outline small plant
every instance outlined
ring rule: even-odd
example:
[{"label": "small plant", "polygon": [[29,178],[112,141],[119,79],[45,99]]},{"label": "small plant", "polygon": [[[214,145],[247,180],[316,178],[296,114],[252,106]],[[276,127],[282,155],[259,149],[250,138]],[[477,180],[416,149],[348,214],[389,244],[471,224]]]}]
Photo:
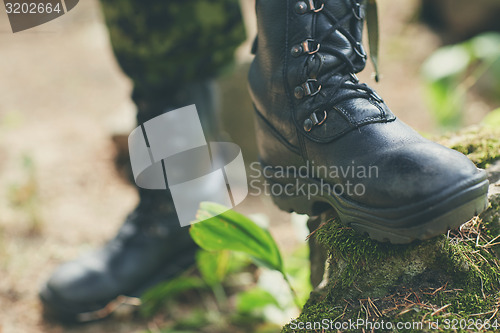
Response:
[{"label": "small plant", "polygon": [[[283,322],[270,321],[269,310],[277,311],[288,320],[290,310],[295,309],[294,314],[305,302],[311,289],[309,282],[308,269],[304,269],[308,260],[308,251],[305,245],[297,250],[289,259],[289,264],[285,270],[282,255],[270,233],[245,216],[214,203],[205,202],[201,204],[198,214],[198,219],[203,221],[192,225],[190,231],[192,237],[201,248],[196,256],[197,274],[191,270],[148,291],[142,298],[141,311],[143,315],[150,317],[161,309],[166,311],[166,318],[176,318],[174,323],[168,321],[160,325],[162,333],[212,332],[251,333],[278,332]],[[270,275],[273,290],[269,291],[269,287],[262,279],[263,275],[269,280]],[[301,289],[298,296],[291,285],[291,279]],[[276,292],[278,285],[283,285],[284,291]],[[276,280],[273,274],[269,275],[272,271],[279,272]],[[291,291],[291,296],[286,295],[286,285]],[[215,216],[206,220],[206,216]],[[283,297],[289,301],[283,302]]]},{"label": "small plant", "polygon": [[500,91],[500,33],[485,33],[459,44],[442,47],[432,54],[422,66],[425,92],[430,108],[440,127],[448,129],[456,129],[462,125],[464,107],[468,91],[481,81],[481,92],[488,98],[498,100],[498,91]]},{"label": "small plant", "polygon": [[198,219],[203,221],[192,225],[190,230],[193,240],[202,248],[208,251],[223,251],[228,250],[246,253],[250,256],[257,265],[265,267],[280,272],[288,285],[293,296],[295,303],[300,310],[301,306],[299,299],[292,286],[285,271],[282,256],[274,240],[268,231],[261,228],[251,220],[245,216],[231,210],[226,210],[223,206],[213,203],[206,202],[201,204],[198,214]]},{"label": "small plant", "polygon": [[40,199],[38,187],[38,182],[36,176],[36,168],[33,160],[29,155],[24,155],[22,161],[22,168],[26,178],[22,183],[10,185],[9,193],[8,197],[11,205],[23,212],[28,216],[29,230],[29,234],[37,235],[41,232],[42,224],[42,219],[40,215]]}]

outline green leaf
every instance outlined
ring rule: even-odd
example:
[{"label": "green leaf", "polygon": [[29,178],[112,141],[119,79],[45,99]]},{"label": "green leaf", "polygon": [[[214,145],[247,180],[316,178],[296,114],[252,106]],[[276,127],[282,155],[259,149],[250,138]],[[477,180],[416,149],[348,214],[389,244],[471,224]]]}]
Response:
[{"label": "green leaf", "polygon": [[206,286],[201,279],[197,277],[192,277],[180,276],[178,277],[158,285],[146,291],[141,298],[142,302],[141,311],[145,316],[152,316],[158,308],[168,300],[185,291],[204,288]]},{"label": "green leaf", "polygon": [[194,330],[197,332],[202,332],[202,329],[207,327],[214,323],[214,314],[206,309],[199,309],[197,308],[193,311],[189,312],[189,315],[176,317],[174,321],[174,324],[171,328],[172,331],[178,330],[178,333],[187,333],[192,331],[190,330]]},{"label": "green leaf", "polygon": [[274,240],[268,231],[263,229],[247,217],[218,204],[205,202],[200,205],[197,217],[200,222],[196,223],[191,226],[190,232],[193,239],[200,247],[208,251],[212,251],[229,250],[243,252],[251,256],[257,263],[269,268],[283,272],[283,264],[280,252]]},{"label": "green leaf", "polygon": [[309,297],[312,290],[310,275],[311,275],[311,269],[304,269],[304,267],[309,267],[310,264],[309,247],[307,244],[302,244],[300,247],[296,248],[292,254],[287,257],[287,263],[285,271],[288,276],[293,283],[294,286],[301,305],[305,304]]},{"label": "green leaf", "polygon": [[205,282],[211,287],[221,283],[224,279],[228,270],[229,259],[230,253],[227,251],[221,251],[211,252],[203,250],[197,251],[196,260],[197,266]]},{"label": "green leaf", "polygon": [[488,126],[496,128],[500,128],[500,108],[498,108],[490,112],[486,115],[482,121],[482,123]]},{"label": "green leaf", "polygon": [[470,44],[473,52],[476,57],[481,59],[490,58],[498,58],[500,55],[500,34],[496,32],[489,32],[478,35],[470,40]]},{"label": "green leaf", "polygon": [[425,79],[429,81],[436,81],[452,77],[457,77],[463,75],[471,62],[471,55],[466,45],[464,44],[457,44],[459,45],[446,46],[439,49],[432,54],[424,63],[422,67],[422,72]]},{"label": "green leaf", "polygon": [[275,298],[268,292],[260,288],[256,288],[243,292],[237,295],[236,305],[237,309],[240,313],[250,313],[254,311],[262,308],[268,305],[274,305],[280,308],[279,304]]},{"label": "green leaf", "polygon": [[227,272],[228,274],[242,272],[244,269],[252,264],[252,259],[246,254],[242,252],[232,252],[230,258],[228,265]]},{"label": "green leaf", "polygon": [[464,93],[458,90],[455,83],[448,80],[441,80],[439,81],[429,82],[425,88],[427,100],[430,106],[430,110],[440,126],[446,128],[456,128],[461,125],[463,116],[463,108],[465,96]]}]

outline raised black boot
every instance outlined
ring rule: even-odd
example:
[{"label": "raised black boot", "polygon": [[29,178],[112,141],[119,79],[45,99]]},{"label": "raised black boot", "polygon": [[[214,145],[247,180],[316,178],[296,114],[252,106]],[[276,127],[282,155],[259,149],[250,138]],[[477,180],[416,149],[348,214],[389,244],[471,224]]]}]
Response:
[{"label": "raised black boot", "polygon": [[425,139],[398,119],[394,115],[372,88],[358,82],[355,74],[364,68],[367,56],[360,43],[366,4],[352,0],[258,0],[256,5],[258,22],[258,38],[255,44],[256,55],[249,72],[250,89],[256,112],[258,146],[264,175],[271,184],[274,201],[282,209],[315,216],[328,209],[334,209],[343,223],[377,240],[403,243],[431,238],[465,222],[484,209],[487,204],[488,182],[484,170],[480,170],[462,154]]}]

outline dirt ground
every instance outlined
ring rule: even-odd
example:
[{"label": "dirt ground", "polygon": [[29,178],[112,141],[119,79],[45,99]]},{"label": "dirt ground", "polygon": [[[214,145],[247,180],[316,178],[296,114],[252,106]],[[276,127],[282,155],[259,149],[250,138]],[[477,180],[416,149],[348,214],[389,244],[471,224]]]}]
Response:
[{"label": "dirt ground", "polygon": [[[64,327],[41,320],[37,290],[57,265],[99,245],[111,236],[137,201],[135,189],[118,176],[113,163],[114,149],[111,139],[111,133],[128,133],[134,127],[134,107],[129,98],[131,83],[122,73],[114,60],[96,0],[85,0],[68,14],[42,26],[15,35],[11,32],[5,12],[0,11],[0,293],[0,333],[83,332],[136,332],[148,329],[148,323],[134,319],[114,320],[74,327]],[[420,26],[410,23],[416,1],[397,2],[381,0],[382,47],[381,56],[382,82],[376,88],[400,118],[420,131],[432,131],[433,125],[422,98],[418,78],[418,70],[422,61],[438,44],[437,38]],[[291,249],[297,240],[289,226],[289,215],[278,211],[269,201],[252,198],[238,208],[245,213],[264,213],[272,220],[272,232],[285,249]],[[248,49],[243,49],[239,60],[248,61]],[[369,66],[362,78],[372,83]],[[238,76],[238,85],[245,89],[244,76]]]}]

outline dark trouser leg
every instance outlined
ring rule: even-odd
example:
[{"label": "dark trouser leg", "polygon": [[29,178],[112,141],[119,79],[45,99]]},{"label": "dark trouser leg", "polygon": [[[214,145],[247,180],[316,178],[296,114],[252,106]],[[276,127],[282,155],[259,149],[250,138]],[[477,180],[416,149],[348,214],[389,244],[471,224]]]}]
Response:
[{"label": "dark trouser leg", "polygon": [[124,0],[103,0],[102,5],[108,27],[115,56],[123,71],[132,79],[134,86],[132,97],[138,108],[137,120],[141,123],[154,117],[169,109],[178,108],[198,100],[197,108],[201,116],[205,113],[213,114],[214,110],[209,105],[213,103],[213,91],[208,82],[221,72],[232,65],[234,52],[244,39],[244,32],[238,0],[223,0],[215,2],[208,2],[200,0],[154,1]]},{"label": "dark trouser leg", "polygon": [[[226,0],[208,3],[201,0],[168,1],[104,0],[103,8],[116,58],[124,72],[133,80],[134,88],[132,97],[138,108],[137,121],[142,123],[167,111],[195,103],[209,138],[215,137],[218,131],[213,102],[213,90],[212,79],[232,62],[234,50],[243,40],[244,34],[237,0]],[[62,265],[55,271],[39,293],[47,313],[61,319],[82,321],[96,319],[108,314],[105,310],[107,305],[121,295],[139,296],[145,289],[162,280],[174,276],[193,263],[196,247],[189,236],[188,229],[180,227],[170,193],[162,190],[139,190],[140,202],[136,209],[130,214],[116,236],[101,248],[80,258]]]}]

